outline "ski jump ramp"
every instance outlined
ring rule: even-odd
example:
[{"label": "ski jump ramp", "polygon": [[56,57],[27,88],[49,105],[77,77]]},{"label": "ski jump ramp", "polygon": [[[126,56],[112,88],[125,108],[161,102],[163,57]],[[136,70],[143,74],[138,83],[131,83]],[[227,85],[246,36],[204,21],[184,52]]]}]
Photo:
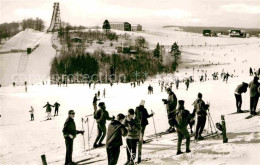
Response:
[{"label": "ski jump ramp", "polygon": [[52,32],[56,31],[60,28],[61,24],[60,14],[59,3],[54,3],[53,9],[52,20],[51,18],[51,23],[47,31],[48,32]]}]

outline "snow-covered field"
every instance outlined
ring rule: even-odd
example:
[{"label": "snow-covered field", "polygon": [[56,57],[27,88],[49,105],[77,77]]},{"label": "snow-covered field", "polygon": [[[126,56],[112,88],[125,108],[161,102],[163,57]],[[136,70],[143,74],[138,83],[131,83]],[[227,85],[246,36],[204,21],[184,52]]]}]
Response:
[{"label": "snow-covered field", "polygon": [[[236,86],[242,82],[249,82],[254,78],[249,76],[249,67],[259,68],[260,50],[259,39],[253,38],[244,39],[234,38],[211,38],[180,32],[162,30],[143,34],[149,42],[161,42],[166,45],[170,45],[177,40],[179,44],[191,44],[193,38],[194,45],[203,44],[221,45],[223,46],[183,47],[182,64],[175,75],[165,74],[150,78],[142,85],[132,89],[130,84],[115,84],[112,88],[107,84],[97,85],[95,90],[89,89],[88,85],[68,85],[68,87],[58,87],[54,85],[28,85],[28,93],[24,93],[24,86],[19,86],[14,88],[10,86],[0,88],[0,111],[1,115],[0,122],[0,164],[8,165],[17,164],[41,164],[40,156],[45,153],[48,164],[58,165],[64,164],[65,152],[65,142],[62,133],[63,125],[67,117],[68,110],[74,109],[76,113],[75,120],[78,129],[82,129],[81,118],[93,113],[92,98],[98,90],[102,91],[106,88],[107,97],[100,100],[105,102],[109,113],[116,116],[119,112],[126,114],[128,109],[137,107],[143,98],[146,102],[146,108],[155,112],[154,118],[157,132],[165,131],[168,127],[166,112],[162,99],[167,97],[166,92],[161,93],[157,80],[173,81],[175,76],[183,78],[193,75],[193,67],[195,67],[194,72],[195,82],[190,85],[190,89],[186,91],[184,83],[180,84],[179,90],[174,89],[178,99],[185,99],[185,106],[189,111],[193,111],[192,103],[196,99],[198,92],[202,92],[204,101],[210,101],[210,111],[214,122],[220,122],[220,116],[225,114],[229,143],[222,143],[222,137],[191,143],[191,153],[175,156],[177,142],[171,140],[176,139],[176,133],[163,136],[157,140],[143,146],[143,157],[152,159],[141,164],[241,164],[250,164],[255,165],[260,164],[259,154],[260,150],[260,129],[259,116],[246,120],[247,113],[243,114],[227,115],[236,111],[234,93]],[[49,72],[47,61],[56,54],[50,44],[46,44],[52,36],[44,34],[47,54],[46,58],[40,49],[32,54],[33,62],[27,64],[31,71],[42,65],[47,67],[39,73],[44,74]],[[85,159],[90,157],[89,153],[84,152],[82,135],[78,135],[74,142],[74,148],[73,155],[74,161]],[[53,116],[51,121],[44,121],[46,117],[44,106],[48,100],[52,104],[57,101],[61,104],[58,118]],[[211,74],[217,70],[220,74],[223,69],[238,76],[225,83],[220,80],[212,80]],[[88,161],[107,159],[104,147],[91,151],[91,154],[100,153],[99,157]],[[123,164],[126,160],[126,149],[123,145],[121,151],[118,164]],[[150,117],[145,135],[154,134],[153,121]],[[249,109],[249,92],[243,95],[243,104],[242,109]],[[97,132],[96,123],[91,133],[90,143],[92,147]],[[209,81],[199,82],[198,77],[207,71]],[[30,121],[30,106],[35,107],[35,121]],[[146,89],[150,83],[154,88],[154,95],[148,95]],[[88,149],[87,134],[87,124],[84,123],[86,147]],[[89,117],[89,126],[90,132],[94,121],[92,117]],[[212,65],[208,67],[201,67],[200,64],[207,64],[212,63],[221,65]],[[107,164],[107,160],[95,162],[100,165]],[[208,129],[208,124],[204,127]]]}]

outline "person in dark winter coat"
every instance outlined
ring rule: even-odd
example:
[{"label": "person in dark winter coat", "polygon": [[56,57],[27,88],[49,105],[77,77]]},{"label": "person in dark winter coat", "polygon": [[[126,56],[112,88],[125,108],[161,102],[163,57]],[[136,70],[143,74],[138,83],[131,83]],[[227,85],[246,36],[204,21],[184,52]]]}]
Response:
[{"label": "person in dark winter coat", "polygon": [[198,98],[194,101],[193,106],[194,104],[194,111],[197,115],[197,122],[195,134],[195,140],[203,140],[204,138],[202,137],[202,133],[204,129],[206,121],[207,111],[206,113],[207,107],[205,103],[202,99],[202,94],[200,93],[198,93]]},{"label": "person in dark winter coat", "polygon": [[145,101],[143,100],[142,99],[140,105],[136,108],[135,113],[136,117],[140,120],[141,128],[141,129],[138,145],[138,158],[137,163],[140,163],[141,162],[141,158],[142,152],[141,153],[142,147],[142,145],[144,141],[143,138],[146,126],[150,123],[148,123],[148,118],[152,117],[154,115],[152,114],[148,114],[147,109],[144,107]]},{"label": "person in dark winter coat", "polygon": [[97,94],[98,98],[100,98],[100,91],[99,89]]},{"label": "person in dark winter coat", "polygon": [[251,77],[253,75],[253,71],[251,67],[250,66],[249,72]]},{"label": "person in dark winter coat", "polygon": [[255,76],[253,80],[253,82],[252,80],[249,84],[250,92],[250,111],[251,115],[256,115],[256,108],[258,103],[259,97],[258,88],[260,85],[259,81],[258,83],[259,78]]},{"label": "person in dark winter coat", "polygon": [[101,100],[99,99],[97,99],[97,95],[96,93],[93,99],[93,101],[94,113],[95,113],[97,109],[97,101]]},{"label": "person in dark winter coat", "polygon": [[47,107],[46,108],[46,111],[48,115],[48,116],[47,120],[51,120],[51,109],[52,111],[51,107],[54,107],[50,104],[49,103],[48,101],[47,103],[43,108]]},{"label": "person in dark winter coat", "polygon": [[126,149],[127,153],[127,162],[124,164],[127,165],[133,165],[136,157],[136,152],[137,142],[139,141],[141,128],[140,120],[137,118],[133,109],[129,109],[128,111],[128,115],[125,120],[124,123],[128,132],[126,140],[127,145]]},{"label": "person in dark winter coat", "polygon": [[150,84],[148,87],[148,95],[152,94],[152,86]]},{"label": "person in dark winter coat", "polygon": [[31,110],[29,111],[31,115],[31,121],[35,120],[34,119],[34,110],[33,106],[31,106]]},{"label": "person in dark winter coat", "polygon": [[109,113],[106,111],[106,107],[104,102],[100,102],[98,106],[99,106],[100,109],[95,112],[94,117],[96,119],[97,125],[98,134],[94,143],[93,147],[95,148],[99,147],[103,145],[102,142],[104,139],[106,135],[106,120],[113,120],[115,119],[114,115],[113,117],[109,117]]},{"label": "person in dark winter coat", "polygon": [[149,124],[148,119],[149,118],[153,116],[153,114],[148,114],[147,110],[144,106],[145,102],[144,100],[141,100],[140,105],[136,108],[135,113],[136,117],[140,120],[141,124],[141,132],[143,137],[144,135],[145,129],[148,124]]},{"label": "person in dark winter coat", "polygon": [[187,78],[185,82],[186,86],[186,90],[188,90],[190,82],[188,78]]},{"label": "person in dark winter coat", "polygon": [[178,78],[177,77],[176,84],[176,89],[178,89],[179,85],[180,82]]},{"label": "person in dark winter coat", "polygon": [[79,134],[79,133],[83,135],[84,133],[84,131],[78,131],[76,130],[76,126],[74,120],[75,112],[72,110],[71,109],[68,113],[68,117],[64,125],[64,127],[62,131],[65,139],[66,148],[66,152],[65,165],[68,165],[74,164],[76,163],[72,162],[73,144],[73,141],[77,134]]},{"label": "person in dark winter coat", "polygon": [[57,101],[54,105],[55,110],[54,115],[55,117],[57,115],[58,117],[58,112],[60,105]]},{"label": "person in dark winter coat", "polygon": [[120,147],[123,143],[122,140],[122,136],[126,136],[127,134],[127,130],[123,124],[125,117],[122,113],[118,114],[116,120],[112,120],[108,127],[107,137],[106,142],[106,148],[108,161],[108,165],[116,165],[119,157],[120,151]]},{"label": "person in dark winter coat", "polygon": [[165,130],[168,132],[175,132],[174,125],[175,121],[174,123],[175,118],[174,117],[174,113],[176,109],[177,103],[177,98],[173,91],[169,88],[167,88],[168,98],[165,102],[164,100],[164,103],[167,104],[166,107],[167,108],[168,122],[170,126],[169,129]]},{"label": "person in dark winter coat", "polygon": [[189,111],[184,108],[184,102],[183,100],[179,100],[179,106],[176,111],[175,114],[176,123],[175,126],[177,130],[178,140],[177,151],[177,155],[181,154],[181,145],[183,137],[187,138],[186,139],[186,151],[187,153],[190,152],[190,137],[189,133],[187,129],[187,126],[191,119],[191,115]]},{"label": "person in dark winter coat", "polygon": [[244,82],[242,84],[238,85],[236,89],[235,90],[235,94],[236,102],[237,112],[240,113],[244,111],[241,110],[242,104],[242,93],[246,93],[247,92],[248,84]]}]

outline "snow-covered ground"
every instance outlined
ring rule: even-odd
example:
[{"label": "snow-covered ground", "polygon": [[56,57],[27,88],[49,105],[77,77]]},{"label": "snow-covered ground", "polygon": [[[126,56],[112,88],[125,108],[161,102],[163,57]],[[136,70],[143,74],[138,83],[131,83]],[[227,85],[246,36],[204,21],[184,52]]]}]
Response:
[{"label": "snow-covered ground", "polygon": [[[95,90],[89,89],[88,85],[68,85],[68,87],[58,87],[55,85],[39,85],[37,84],[28,86],[28,93],[24,93],[24,86],[0,88],[0,111],[1,115],[0,122],[0,164],[28,164],[32,165],[41,164],[40,156],[45,153],[48,164],[58,165],[64,163],[65,153],[65,144],[62,132],[63,125],[67,117],[68,110],[74,109],[76,113],[75,120],[78,129],[82,129],[81,118],[93,113],[92,101],[94,94],[99,90],[106,88],[107,97],[100,100],[106,103],[107,110],[110,114],[115,116],[119,113],[127,113],[128,108],[134,108],[139,105],[141,99],[145,99],[148,112],[155,111],[154,119],[157,132],[165,131],[168,127],[168,124],[165,107],[161,100],[168,97],[165,92],[161,93],[157,80],[173,81],[175,76],[183,78],[193,75],[193,66],[194,70],[195,83],[190,84],[190,89],[186,91],[184,83],[180,84],[179,90],[174,89],[178,99],[185,99],[185,106],[189,111],[193,111],[192,103],[196,99],[198,92],[202,92],[204,101],[210,101],[210,112],[214,122],[220,122],[220,116],[225,114],[229,143],[222,143],[222,137],[191,143],[191,153],[178,156],[175,156],[177,142],[171,140],[176,139],[176,133],[163,136],[157,140],[143,146],[143,157],[152,159],[141,164],[250,164],[255,165],[260,163],[259,153],[260,151],[260,131],[259,115],[247,120],[244,118],[250,114],[247,113],[243,114],[227,115],[236,111],[234,93],[236,86],[242,82],[250,82],[253,77],[249,77],[249,67],[259,68],[259,58],[260,52],[259,39],[251,38],[247,39],[231,38],[211,38],[199,36],[186,35],[184,32],[174,32],[162,30],[160,33],[156,31],[157,35],[145,33],[145,37],[151,42],[157,43],[160,39],[165,44],[170,45],[174,42],[191,44],[191,38],[195,45],[202,44],[223,45],[224,46],[190,47],[182,47],[182,64],[175,75],[167,74],[159,75],[148,79],[144,85],[131,88],[130,84],[123,84],[115,85],[111,88],[108,84],[97,85]],[[74,161],[85,159],[90,157],[89,153],[83,152],[83,137],[79,134],[74,141],[74,148],[73,155]],[[35,50],[35,61],[40,61],[36,63],[28,63],[28,68],[32,70],[36,69],[45,60],[44,64],[46,70],[42,69],[45,73],[49,72],[49,66],[47,66],[47,62],[55,53],[53,49],[46,59],[42,57],[42,50]],[[49,121],[44,121],[46,116],[45,110],[43,107],[48,100],[53,105],[57,100],[61,105],[58,117],[54,117]],[[226,84],[220,80],[212,80],[211,74],[217,70],[220,74],[223,69],[239,77],[231,78]],[[91,133],[90,144],[92,146],[97,132],[96,123],[91,131],[94,120],[89,116],[89,128]],[[106,159],[106,153],[104,147],[91,151],[91,154],[99,153],[100,157],[87,161],[90,162],[96,160]],[[150,117],[149,124],[146,129],[145,135],[149,135],[154,134],[153,120]],[[123,164],[126,160],[126,150],[122,145],[118,164]],[[243,95],[243,104],[242,109],[249,109],[249,92]],[[199,82],[198,77],[207,71],[209,80],[205,82]],[[35,121],[30,121],[30,106],[35,107]],[[147,88],[150,83],[154,88],[154,95],[147,95]],[[88,149],[87,132],[87,123],[84,123],[86,147]],[[212,65],[208,67],[202,67],[201,64],[208,64],[213,62],[215,64],[220,63],[220,65]],[[95,163],[100,165],[107,164],[107,160],[103,160]],[[52,37],[47,34],[45,34],[46,41]],[[45,47],[51,49],[51,44]],[[174,37],[174,35],[179,35],[179,37]],[[209,124],[206,124],[206,130]]]}]

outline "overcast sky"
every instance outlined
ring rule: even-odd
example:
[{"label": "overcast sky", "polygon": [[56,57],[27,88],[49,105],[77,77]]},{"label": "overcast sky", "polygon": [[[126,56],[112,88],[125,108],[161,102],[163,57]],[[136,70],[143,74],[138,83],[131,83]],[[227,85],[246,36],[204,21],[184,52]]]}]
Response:
[{"label": "overcast sky", "polygon": [[159,27],[165,25],[203,26],[225,26],[255,28],[260,28],[260,0],[0,0],[0,23],[6,22],[19,21],[25,18],[36,17],[42,18],[48,27],[50,22],[53,8],[53,2],[60,2],[61,17],[62,21],[68,22],[73,25],[81,25],[90,26],[101,25],[106,18],[111,22],[118,21],[126,21],[133,24],[141,24],[144,26],[154,26]]}]

